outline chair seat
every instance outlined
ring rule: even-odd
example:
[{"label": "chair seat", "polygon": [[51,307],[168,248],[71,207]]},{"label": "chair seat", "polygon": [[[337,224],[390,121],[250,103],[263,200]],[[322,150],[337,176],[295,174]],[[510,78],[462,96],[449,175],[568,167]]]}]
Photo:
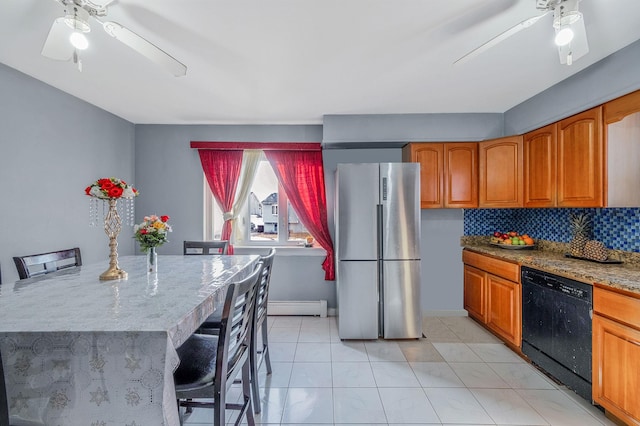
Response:
[{"label": "chair seat", "polygon": [[194,334],[187,339],[177,350],[181,362],[174,374],[174,378],[176,389],[200,387],[209,383],[214,379],[216,367],[216,359],[219,336],[211,335],[204,335]]},{"label": "chair seat", "polygon": [[222,309],[217,309],[215,312],[208,317],[206,319],[200,326],[201,329],[218,329],[221,327],[222,313]]}]

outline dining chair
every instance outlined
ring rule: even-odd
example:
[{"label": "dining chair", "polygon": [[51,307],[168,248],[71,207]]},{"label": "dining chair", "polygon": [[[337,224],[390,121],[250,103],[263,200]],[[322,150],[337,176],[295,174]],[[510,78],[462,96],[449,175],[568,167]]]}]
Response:
[{"label": "dining chair", "polygon": [[45,253],[23,256],[13,257],[20,279],[24,279],[32,277],[46,274],[63,269],[81,266],[82,264],[80,249],[76,248],[62,250]]},{"label": "dining chair", "polygon": [[207,241],[184,241],[183,246],[183,255],[204,255],[221,254],[226,255],[228,254],[229,242],[228,240],[211,240]]},{"label": "dining chair", "polygon": [[[271,248],[268,254],[261,256],[262,268],[260,278],[257,283],[256,306],[254,312],[254,317],[251,338],[251,348],[250,355],[251,377],[250,379],[252,391],[254,411],[256,414],[261,412],[261,402],[259,388],[258,371],[263,362],[265,362],[268,375],[272,373],[268,344],[267,311],[269,287],[273,262],[276,252],[276,248]],[[200,327],[198,332],[205,334],[218,334],[221,325],[219,310],[207,318]],[[260,334],[260,344],[258,340]]]},{"label": "dining chair", "polygon": [[[250,377],[251,373],[249,357],[251,341],[251,333],[256,296],[256,284],[261,275],[262,264],[260,261],[249,277],[229,285],[223,306],[220,331],[218,335],[192,334],[177,350],[181,362],[174,373],[175,388],[179,407],[195,408],[196,407],[214,408],[214,426],[225,426],[225,409],[239,410],[240,414],[235,424],[239,425],[245,415],[250,426],[255,424],[251,402]],[[240,372],[243,395],[241,404],[227,402],[227,393]],[[203,401],[198,399],[208,399]]]}]

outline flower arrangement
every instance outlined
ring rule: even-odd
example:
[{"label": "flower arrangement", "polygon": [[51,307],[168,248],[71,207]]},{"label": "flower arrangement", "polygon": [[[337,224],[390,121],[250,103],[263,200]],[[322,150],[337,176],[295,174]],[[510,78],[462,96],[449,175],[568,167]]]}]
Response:
[{"label": "flower arrangement", "polygon": [[171,227],[168,223],[170,217],[165,215],[161,216],[152,215],[148,216],[145,216],[142,223],[134,226],[134,237],[140,244],[141,250],[146,253],[150,248],[154,248],[160,246],[166,242],[168,242],[167,237],[167,233],[172,231]]},{"label": "flower arrangement", "polygon": [[87,187],[85,190],[86,195],[93,197],[104,199],[116,198],[133,198],[138,196],[138,191],[132,186],[120,179],[112,177],[110,178],[103,178],[99,179]]}]

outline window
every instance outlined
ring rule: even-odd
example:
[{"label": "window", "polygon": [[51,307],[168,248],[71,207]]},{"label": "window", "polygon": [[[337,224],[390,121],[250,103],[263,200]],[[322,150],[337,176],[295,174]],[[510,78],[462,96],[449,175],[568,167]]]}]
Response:
[{"label": "window", "polygon": [[[262,154],[248,200],[243,209],[238,215],[232,236],[232,245],[252,245],[269,244],[296,245],[303,244],[306,238],[311,235],[301,222],[288,200],[286,193],[278,182],[277,178],[267,158]],[[204,181],[205,239],[220,239],[223,222],[223,214],[209,189],[206,177]]]}]

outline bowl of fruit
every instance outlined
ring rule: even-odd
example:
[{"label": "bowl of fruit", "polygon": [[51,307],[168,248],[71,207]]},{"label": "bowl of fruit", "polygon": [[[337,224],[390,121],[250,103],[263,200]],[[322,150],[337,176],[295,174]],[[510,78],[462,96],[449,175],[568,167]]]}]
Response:
[{"label": "bowl of fruit", "polygon": [[514,231],[506,232],[495,231],[490,240],[490,244],[498,247],[504,249],[518,250],[521,249],[533,249],[535,246],[535,241],[528,234],[520,234]]}]

